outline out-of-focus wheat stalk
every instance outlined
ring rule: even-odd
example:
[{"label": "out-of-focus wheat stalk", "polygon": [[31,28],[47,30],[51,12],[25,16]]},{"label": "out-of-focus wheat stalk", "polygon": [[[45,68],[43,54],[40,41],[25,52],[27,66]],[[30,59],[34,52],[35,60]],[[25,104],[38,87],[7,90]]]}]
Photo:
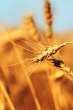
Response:
[{"label": "out-of-focus wheat stalk", "polygon": [[4,95],[0,87],[0,110],[4,110],[4,103],[5,105],[4,99]]},{"label": "out-of-focus wheat stalk", "polygon": [[0,81],[0,87],[5,97],[8,102],[9,106],[10,106],[11,110],[15,110],[14,106],[6,90],[1,80]]},{"label": "out-of-focus wheat stalk", "polygon": [[[23,73],[23,74],[25,77],[27,81],[29,86],[34,99],[37,109],[37,110],[41,110],[41,106],[40,105],[37,97],[32,83],[29,76],[27,74],[26,70],[24,68],[24,64],[22,63],[20,63]],[[17,57],[19,62],[23,62],[23,59],[22,59],[20,54],[16,46],[15,44],[14,46],[14,42],[10,33],[9,34],[9,30],[6,28],[8,34],[9,42],[11,42],[15,53]]]},{"label": "out-of-focus wheat stalk", "polygon": [[4,110],[4,105],[2,101],[0,99],[0,110]]},{"label": "out-of-focus wheat stalk", "polygon": [[[52,77],[50,73],[50,76],[47,71],[47,76],[50,87],[51,93],[53,98],[55,109],[56,110],[60,110],[58,103],[58,102],[55,89],[57,88],[54,86],[54,81],[55,79],[62,76],[63,75],[63,71],[62,73],[58,71],[58,77],[56,75],[52,75]],[[55,73],[54,72],[54,74],[55,74]]]}]

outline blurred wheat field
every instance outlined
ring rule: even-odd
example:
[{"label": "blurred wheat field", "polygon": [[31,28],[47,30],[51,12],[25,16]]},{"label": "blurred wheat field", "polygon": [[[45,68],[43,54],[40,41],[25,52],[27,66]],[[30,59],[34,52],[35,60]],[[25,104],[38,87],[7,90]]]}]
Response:
[{"label": "blurred wheat field", "polygon": [[[10,29],[5,26],[4,27],[4,31],[0,33],[0,110],[73,110],[73,100],[72,102],[73,96],[73,81],[68,78],[68,75],[66,78],[66,72],[63,71],[59,68],[55,66],[51,63],[48,61],[43,61],[38,64],[36,64],[30,60],[41,53],[41,51],[48,46],[50,46],[64,42],[69,41],[73,41],[72,35],[71,31],[68,38],[67,36],[69,35],[54,35],[52,31],[52,17],[51,8],[50,4],[48,0],[45,0],[44,13],[46,27],[46,31],[45,32],[41,32],[36,26],[36,24],[32,16],[33,15],[26,15],[23,22],[19,26],[14,29]],[[63,60],[67,66],[71,68],[72,71],[73,69],[73,63],[72,59],[73,51],[73,45],[68,45],[60,50],[55,57],[59,59],[63,59]]]}]

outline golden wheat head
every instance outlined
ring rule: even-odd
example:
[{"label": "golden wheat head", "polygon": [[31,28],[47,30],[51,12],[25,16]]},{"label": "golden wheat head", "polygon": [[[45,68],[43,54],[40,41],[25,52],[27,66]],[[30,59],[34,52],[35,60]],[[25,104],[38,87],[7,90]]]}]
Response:
[{"label": "golden wheat head", "polygon": [[33,36],[31,37],[37,41],[38,40],[40,35],[39,34],[39,33],[37,29],[34,21],[32,15],[28,15],[25,17],[25,21],[24,24],[25,22],[25,27],[27,31],[28,31],[30,36]]},{"label": "golden wheat head", "polygon": [[45,21],[47,29],[46,32],[46,37],[47,35],[50,39],[52,36],[52,16],[51,11],[50,2],[47,0],[45,0],[44,13]]}]

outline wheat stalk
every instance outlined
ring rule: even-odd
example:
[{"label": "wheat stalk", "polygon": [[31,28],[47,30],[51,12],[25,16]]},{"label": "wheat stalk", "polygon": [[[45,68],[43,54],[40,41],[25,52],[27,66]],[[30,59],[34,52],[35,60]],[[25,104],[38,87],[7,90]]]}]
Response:
[{"label": "wheat stalk", "polygon": [[15,110],[15,108],[7,92],[4,86],[4,85],[0,79],[0,87],[5,97],[8,102],[9,106],[10,106],[11,110]]}]

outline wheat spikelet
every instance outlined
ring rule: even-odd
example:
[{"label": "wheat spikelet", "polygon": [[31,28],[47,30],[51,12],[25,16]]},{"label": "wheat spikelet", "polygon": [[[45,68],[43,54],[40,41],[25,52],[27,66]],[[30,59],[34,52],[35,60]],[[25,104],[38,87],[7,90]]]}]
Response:
[{"label": "wheat spikelet", "polygon": [[47,35],[49,39],[50,38],[52,37],[52,17],[50,4],[48,0],[45,0],[45,1],[44,14],[46,26],[46,37]]},{"label": "wheat spikelet", "polygon": [[35,25],[32,15],[27,15],[25,18],[24,22],[26,31],[27,31],[30,36],[37,41],[39,40],[40,36],[40,35]]}]

